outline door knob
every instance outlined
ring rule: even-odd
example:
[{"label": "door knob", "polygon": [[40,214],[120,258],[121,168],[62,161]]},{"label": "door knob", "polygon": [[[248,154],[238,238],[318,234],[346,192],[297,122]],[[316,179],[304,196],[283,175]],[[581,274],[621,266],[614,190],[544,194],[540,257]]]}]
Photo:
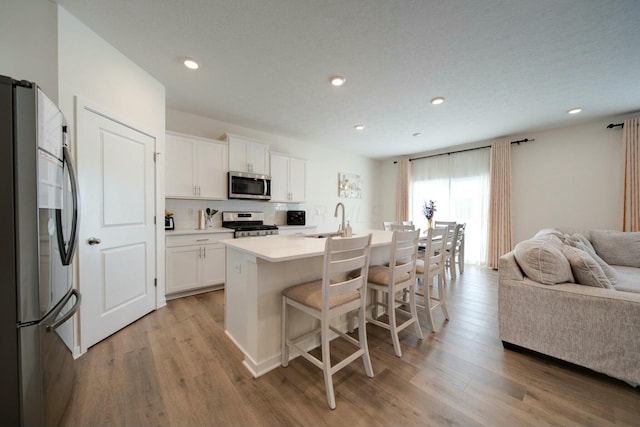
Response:
[{"label": "door knob", "polygon": [[88,240],[88,244],[90,245],[94,245],[102,243],[100,242],[102,241],[98,238],[94,237],[90,237]]}]

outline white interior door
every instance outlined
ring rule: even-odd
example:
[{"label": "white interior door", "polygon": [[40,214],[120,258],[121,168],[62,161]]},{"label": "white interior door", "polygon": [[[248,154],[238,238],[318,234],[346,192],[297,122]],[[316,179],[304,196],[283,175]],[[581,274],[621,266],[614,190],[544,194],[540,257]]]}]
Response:
[{"label": "white interior door", "polygon": [[81,202],[81,217],[78,250],[79,287],[83,296],[80,314],[81,351],[85,351],[91,346],[141,317],[155,308],[155,253],[156,249],[154,220],[155,192],[155,139],[143,133],[94,111],[83,105],[78,105],[78,172]]}]

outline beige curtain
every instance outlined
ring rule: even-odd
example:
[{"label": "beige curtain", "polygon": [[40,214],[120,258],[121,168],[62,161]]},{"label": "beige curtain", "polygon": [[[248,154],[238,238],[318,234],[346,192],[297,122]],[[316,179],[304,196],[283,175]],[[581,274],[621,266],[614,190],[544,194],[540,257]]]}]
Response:
[{"label": "beige curtain", "polygon": [[409,200],[411,172],[410,160],[406,158],[404,159],[398,160],[396,193],[396,215],[395,222],[409,221]]},{"label": "beige curtain", "polygon": [[624,192],[623,201],[623,231],[640,231],[640,144],[639,132],[640,118],[624,120],[623,135],[624,167],[624,183],[623,188]]},{"label": "beige curtain", "polygon": [[487,266],[497,270],[499,257],[508,252],[512,249],[512,231],[510,201],[511,185],[511,143],[507,140],[503,140],[492,143],[491,148],[490,173],[489,212],[488,237]]}]

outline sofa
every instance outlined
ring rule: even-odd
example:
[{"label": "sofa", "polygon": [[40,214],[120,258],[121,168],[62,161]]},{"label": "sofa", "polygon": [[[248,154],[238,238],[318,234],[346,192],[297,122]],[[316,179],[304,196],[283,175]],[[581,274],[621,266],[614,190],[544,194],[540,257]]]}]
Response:
[{"label": "sofa", "polygon": [[587,368],[627,382],[636,388],[640,383],[640,232],[623,232],[607,230],[595,230],[579,233],[556,229],[543,229],[530,239],[518,243],[515,249],[499,258],[499,336],[506,348],[524,348]]}]

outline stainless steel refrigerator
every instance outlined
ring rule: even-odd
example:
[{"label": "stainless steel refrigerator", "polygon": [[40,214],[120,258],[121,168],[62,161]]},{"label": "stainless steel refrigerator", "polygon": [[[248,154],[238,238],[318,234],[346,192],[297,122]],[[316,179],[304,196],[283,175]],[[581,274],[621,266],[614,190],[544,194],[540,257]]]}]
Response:
[{"label": "stainless steel refrigerator", "polygon": [[68,403],[74,383],[74,362],[70,347],[72,340],[72,317],[78,311],[81,299],[79,292],[72,287],[73,274],[71,264],[77,240],[78,218],[77,185],[68,145],[66,122],[61,112],[35,83],[0,76],[0,231],[0,395],[0,425],[23,426],[57,426]]}]

